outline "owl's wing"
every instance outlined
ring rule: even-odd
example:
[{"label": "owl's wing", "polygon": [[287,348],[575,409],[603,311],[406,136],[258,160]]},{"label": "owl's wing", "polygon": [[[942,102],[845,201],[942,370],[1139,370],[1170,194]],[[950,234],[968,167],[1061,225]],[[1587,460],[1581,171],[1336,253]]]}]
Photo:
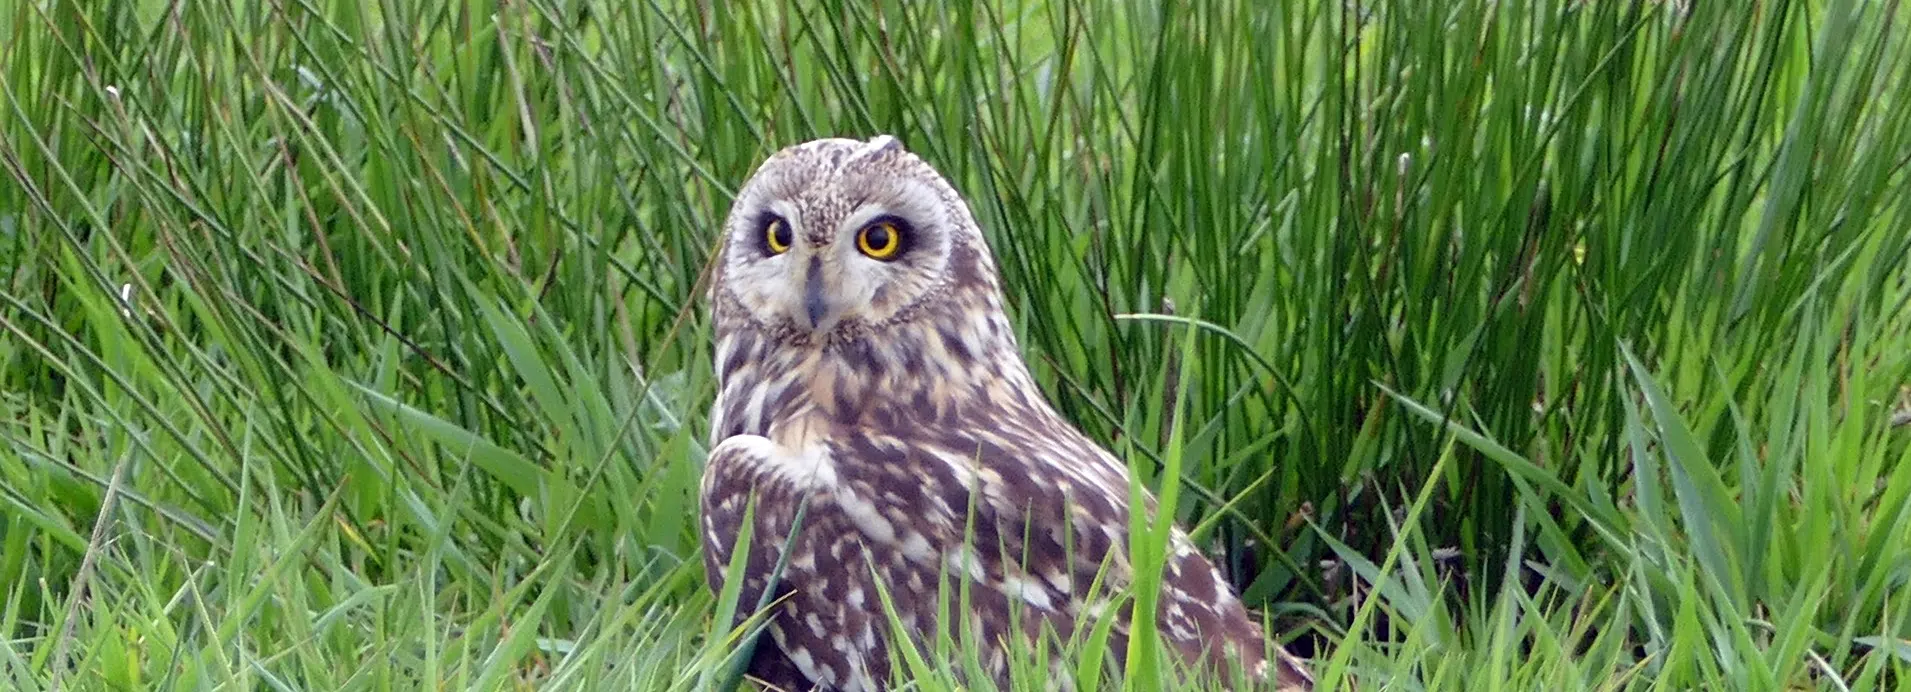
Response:
[{"label": "owl's wing", "polygon": [[[816,556],[841,552],[854,538],[844,533],[842,517],[832,512],[830,478],[818,476],[817,455],[792,452],[759,435],[737,435],[725,439],[709,452],[699,496],[706,579],[712,592],[721,594],[746,521],[750,529],[734,621],[721,625],[732,628],[754,614],[766,591],[771,594],[768,640],[758,640],[746,673],[776,690],[811,690],[819,683],[835,688],[856,680],[865,689],[876,689],[875,681],[886,678],[886,661],[872,644],[874,631],[868,614],[837,609],[830,622],[804,627],[794,614],[817,611],[818,587],[836,576],[839,590],[846,576],[839,560],[819,564]],[[829,636],[853,628],[862,636],[852,639]],[[780,575],[775,571],[787,551]]]},{"label": "owl's wing", "polygon": [[[862,670],[883,680],[887,658],[873,634],[883,620],[873,590],[885,589],[906,629],[926,628],[953,615],[939,605],[937,588],[947,574],[998,596],[968,602],[952,622],[988,643],[1048,629],[1067,636],[1077,624],[1115,616],[1118,652],[1127,631],[1127,608],[1107,613],[1109,592],[1129,586],[1133,572],[1127,561],[1128,491],[1125,472],[1106,451],[1071,430],[1035,429],[1030,421],[1004,421],[993,427],[913,434],[840,427],[798,452],[751,434],[728,438],[711,451],[702,494],[706,565],[713,590],[718,590],[750,497],[757,497],[742,603],[750,607],[767,587],[787,598],[793,622],[772,622],[771,632],[785,652],[814,680],[843,679]],[[1225,647],[1236,648],[1251,671],[1262,666],[1261,633],[1220,575],[1177,529],[1163,578],[1158,622],[1163,635],[1193,660]],[[808,501],[779,584],[767,582],[804,501]]]},{"label": "owl's wing", "polygon": [[778,463],[786,455],[765,437],[742,435],[726,438],[709,452],[701,481],[700,504],[706,577],[712,592],[721,594],[730,562],[748,513],[753,513],[752,531],[739,599],[737,619],[740,623],[761,599],[784,541],[790,534],[796,518],[795,510],[809,490],[806,478],[784,476]]},{"label": "owl's wing", "polygon": [[[976,526],[993,525],[994,532],[976,531],[976,547],[1000,546],[998,569],[986,575],[992,585],[1040,607],[1045,599],[1078,621],[1102,617],[1109,590],[1130,588],[1135,575],[1129,561],[1130,491],[1126,467],[1114,456],[1057,417],[1036,416],[1024,418],[1000,417],[988,426],[964,426],[961,432],[922,435],[912,452],[941,459],[941,464],[911,464],[892,453],[877,455],[882,462],[920,470],[926,476],[960,481],[963,472],[948,473],[966,459],[980,483]],[[1189,662],[1225,669],[1226,663],[1213,657],[1227,649],[1250,674],[1265,679],[1281,691],[1312,689],[1313,679],[1303,662],[1277,645],[1271,647],[1273,660],[1266,660],[1263,633],[1220,572],[1197,549],[1183,530],[1173,528],[1159,588],[1157,630]],[[1118,614],[1116,651],[1124,651],[1129,611]],[[1144,511],[1155,512],[1154,499],[1143,490]],[[1102,585],[1097,594],[1088,591],[1098,575]],[[1028,589],[1031,583],[1047,591],[1036,597]]]}]

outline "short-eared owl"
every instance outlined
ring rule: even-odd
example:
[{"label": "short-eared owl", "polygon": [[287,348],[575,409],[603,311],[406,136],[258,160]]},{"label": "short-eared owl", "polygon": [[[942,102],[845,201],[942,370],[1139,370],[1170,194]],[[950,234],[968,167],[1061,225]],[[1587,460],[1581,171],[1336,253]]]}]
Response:
[{"label": "short-eared owl", "polygon": [[[992,682],[1007,687],[1011,659],[1004,647],[1044,636],[1084,636],[1102,617],[1115,617],[1113,651],[1124,651],[1130,608],[1107,595],[1128,584],[1129,481],[1125,464],[1079,432],[1050,407],[1020,357],[989,250],[963,198],[936,171],[887,135],[869,140],[823,139],[787,148],[763,162],[735,197],[710,293],[718,386],[700,502],[709,585],[718,592],[752,497],[756,498],[739,609],[747,611],[772,589],[768,638],[757,643],[750,674],[785,690],[878,690],[890,686],[892,636],[909,635],[922,652],[933,652],[939,630],[971,645]],[[1187,662],[1215,668],[1227,661],[1280,689],[1309,689],[1312,679],[1298,660],[1267,641],[1219,572],[1176,529],[1163,574],[1157,621],[1160,633]],[[885,589],[901,628],[892,627],[877,587]],[[1068,686],[1057,675],[1042,684]],[[781,557],[781,578],[769,583]]]}]

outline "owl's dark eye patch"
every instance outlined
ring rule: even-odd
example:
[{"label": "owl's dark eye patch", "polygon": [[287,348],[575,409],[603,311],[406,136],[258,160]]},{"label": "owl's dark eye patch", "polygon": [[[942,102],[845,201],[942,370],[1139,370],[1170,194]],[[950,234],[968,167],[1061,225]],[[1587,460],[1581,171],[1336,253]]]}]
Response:
[{"label": "owl's dark eye patch", "polygon": [[857,234],[857,245],[859,250],[871,258],[886,261],[898,259],[914,241],[914,228],[910,226],[906,220],[892,215],[886,215],[874,219],[863,227]]},{"label": "owl's dark eye patch", "polygon": [[758,225],[761,248],[766,255],[778,255],[788,251],[793,241],[793,232],[788,222],[781,217],[772,213],[766,213],[759,218]]}]

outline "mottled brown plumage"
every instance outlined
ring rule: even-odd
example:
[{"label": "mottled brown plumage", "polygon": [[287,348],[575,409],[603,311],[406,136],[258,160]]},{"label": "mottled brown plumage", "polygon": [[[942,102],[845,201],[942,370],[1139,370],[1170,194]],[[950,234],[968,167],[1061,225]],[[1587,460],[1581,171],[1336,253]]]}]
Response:
[{"label": "mottled brown plumage", "polygon": [[[1023,362],[1006,315],[991,256],[965,202],[939,174],[887,136],[868,141],[824,139],[785,149],[764,162],[740,191],[725,226],[726,240],[710,290],[719,392],[711,414],[711,452],[703,481],[702,518],[710,587],[719,590],[751,497],[757,504],[740,603],[753,605],[767,588],[777,599],[751,674],[784,689],[875,690],[889,687],[891,636],[910,636],[926,651],[939,624],[984,652],[983,666],[998,685],[1007,686],[1006,643],[1083,633],[1101,616],[1117,617],[1115,653],[1124,650],[1127,608],[1108,598],[1132,580],[1126,543],[1130,490],[1125,465],[1074,428],[1048,405]],[[1216,667],[1230,661],[1281,689],[1308,689],[1312,680],[1298,660],[1271,645],[1217,571],[1177,528],[1164,576],[1157,620],[1162,634],[1187,659]],[[768,583],[801,503],[807,507],[779,582]],[[968,586],[967,606],[943,609],[937,588]],[[893,633],[879,602],[877,583],[889,593],[902,627]],[[1066,676],[1053,676],[1045,684],[1067,687]]]}]

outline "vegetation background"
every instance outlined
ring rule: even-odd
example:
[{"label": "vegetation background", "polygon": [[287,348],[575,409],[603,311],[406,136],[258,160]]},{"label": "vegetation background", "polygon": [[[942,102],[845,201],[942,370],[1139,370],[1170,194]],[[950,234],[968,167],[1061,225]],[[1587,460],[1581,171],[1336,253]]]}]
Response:
[{"label": "vegetation background", "polygon": [[[1910,15],[1896,0],[1685,2],[1168,1],[719,3],[695,1],[18,0],[0,7],[0,679],[15,689],[698,689],[723,684],[736,633],[715,627],[692,529],[712,375],[698,280],[733,189],[770,151],[814,136],[895,133],[966,192],[998,256],[1028,360],[1062,412],[1130,458],[1152,487],[1179,487],[1181,514],[1293,648],[1366,689],[1882,689],[1911,681],[1911,207]],[[960,655],[913,660],[914,689],[948,688]],[[1151,690],[1162,673],[1142,665],[1121,684]]]}]

